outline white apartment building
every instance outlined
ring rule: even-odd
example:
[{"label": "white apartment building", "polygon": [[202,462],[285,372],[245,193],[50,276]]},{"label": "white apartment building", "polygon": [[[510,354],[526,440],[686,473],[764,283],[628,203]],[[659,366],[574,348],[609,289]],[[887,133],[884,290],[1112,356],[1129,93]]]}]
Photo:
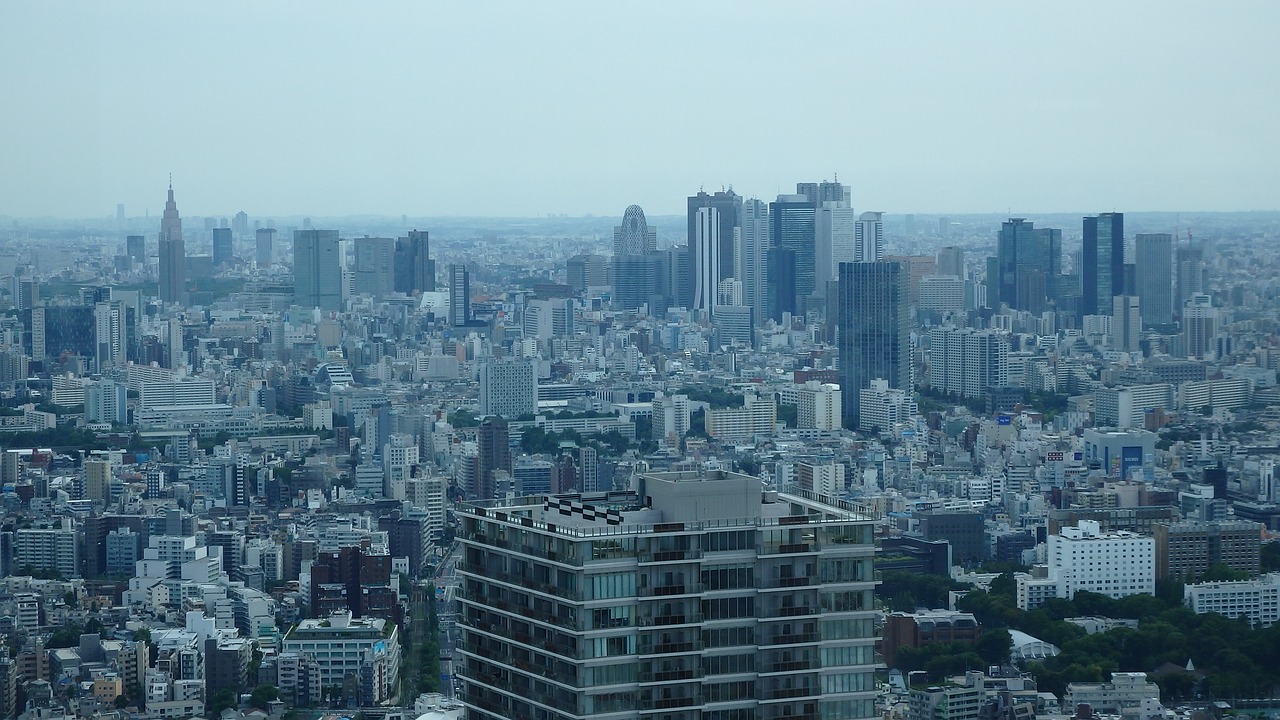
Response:
[{"label": "white apartment building", "polygon": [[342,686],[348,674],[353,673],[362,678],[362,684],[368,683],[373,704],[383,704],[396,695],[400,668],[400,645],[397,626],[379,618],[352,618],[350,611],[342,611],[327,618],[303,620],[286,635],[282,642],[282,654],[295,654],[302,657],[315,657],[318,665],[321,687]]},{"label": "white apartment building", "polygon": [[150,410],[156,407],[195,406],[208,406],[216,404],[216,397],[214,381],[210,379],[186,378],[178,381],[157,382],[140,382],[139,399],[139,410]]},{"label": "white apartment building", "polygon": [[1253,580],[1230,582],[1212,582],[1187,585],[1184,589],[1184,605],[1198,614],[1217,613],[1231,618],[1244,617],[1253,625],[1267,627],[1280,620],[1280,573],[1270,573]]},{"label": "white apartment building", "polygon": [[1096,713],[1118,714],[1126,718],[1146,717],[1141,713],[1144,700],[1159,699],[1159,689],[1156,684],[1148,681],[1145,672],[1112,672],[1111,682],[1101,683],[1069,683],[1064,699],[1066,708],[1074,708],[1081,704],[1089,704]]},{"label": "white apartment building", "polygon": [[537,410],[537,380],[534,362],[530,360],[491,361],[481,363],[479,372],[480,388],[480,415],[498,415],[510,420],[526,415],[533,415]]},{"label": "white apartment building", "polygon": [[1009,342],[1007,333],[993,330],[977,330],[970,328],[940,327],[929,331],[930,348],[929,355],[929,385],[937,391],[967,398],[984,398],[990,388],[1009,385]]},{"label": "white apartment building", "polygon": [[1021,610],[1033,609],[1049,597],[1072,598],[1077,591],[1087,591],[1118,598],[1136,594],[1155,594],[1155,540],[1127,531],[1102,532],[1098,521],[1081,520],[1076,527],[1063,527],[1058,534],[1049,536],[1047,573],[1045,578],[1018,577],[1018,603]]},{"label": "white apartment building", "polygon": [[878,378],[872,380],[870,386],[859,391],[859,430],[872,431],[878,428],[882,432],[890,432],[898,423],[910,420],[917,412],[917,407],[912,395],[909,391],[889,387],[887,380]]},{"label": "white apartment building", "polygon": [[1174,389],[1171,384],[1155,384],[1108,388],[1100,388],[1094,392],[1094,403],[1095,425],[1099,427],[1132,428],[1143,428],[1145,424],[1145,415],[1147,411],[1159,408],[1171,411],[1174,407]]},{"label": "white apartment building", "polygon": [[739,408],[712,409],[705,412],[705,428],[708,435],[722,441],[731,442],[747,441],[759,434],[771,434],[776,430],[777,416],[776,402],[772,394],[762,396],[748,393],[744,398],[744,406]]},{"label": "white apartment building", "polygon": [[837,430],[841,428],[842,391],[840,385],[832,383],[822,383],[812,379],[795,388],[797,411],[797,429]]}]

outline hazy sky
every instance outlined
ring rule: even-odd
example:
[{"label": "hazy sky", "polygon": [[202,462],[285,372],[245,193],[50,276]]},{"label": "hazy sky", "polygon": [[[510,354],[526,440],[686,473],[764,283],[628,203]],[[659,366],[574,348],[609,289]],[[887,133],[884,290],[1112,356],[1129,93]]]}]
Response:
[{"label": "hazy sky", "polygon": [[683,213],[685,195],[730,185],[741,194],[770,198],[799,182],[838,178],[852,187],[855,208],[897,212],[1011,212],[1280,209],[1280,2],[1111,2],[657,3],[645,2],[222,2],[0,3],[0,215],[110,216],[121,201],[131,216],[160,212],[170,171],[183,215],[387,214],[450,215],[620,214],[633,202],[655,215]]}]

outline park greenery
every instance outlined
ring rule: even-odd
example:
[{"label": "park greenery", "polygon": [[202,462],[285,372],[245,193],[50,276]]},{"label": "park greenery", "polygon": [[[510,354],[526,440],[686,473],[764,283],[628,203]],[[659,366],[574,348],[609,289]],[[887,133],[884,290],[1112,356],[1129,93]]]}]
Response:
[{"label": "park greenery", "polygon": [[[1166,701],[1189,698],[1199,693],[1222,699],[1269,696],[1280,690],[1280,678],[1273,669],[1280,665],[1280,623],[1267,628],[1251,627],[1247,620],[1212,614],[1197,615],[1182,605],[1184,584],[1175,581],[1159,582],[1156,595],[1135,595],[1117,599],[1090,592],[1077,592],[1072,600],[1052,599],[1030,612],[1016,606],[1016,582],[1011,572],[1004,573],[985,591],[975,590],[945,577],[892,571],[884,572],[880,590],[885,608],[945,607],[949,590],[971,590],[957,602],[957,609],[973,613],[987,634],[977,643],[943,643],[899,651],[898,670],[924,670],[934,682],[967,669],[983,669],[999,657],[998,649],[1007,636],[986,640],[996,630],[1018,630],[1059,647],[1060,655],[1023,665],[1036,679],[1040,690],[1061,695],[1069,682],[1105,682],[1112,672],[1148,672]],[[1090,635],[1083,628],[1063,619],[1088,616],[1138,620],[1138,629],[1118,628]],[[1238,579],[1242,574],[1217,565],[1196,581]],[[1268,564],[1280,563],[1278,546],[1267,545]],[[1184,672],[1189,660],[1196,673]]]}]

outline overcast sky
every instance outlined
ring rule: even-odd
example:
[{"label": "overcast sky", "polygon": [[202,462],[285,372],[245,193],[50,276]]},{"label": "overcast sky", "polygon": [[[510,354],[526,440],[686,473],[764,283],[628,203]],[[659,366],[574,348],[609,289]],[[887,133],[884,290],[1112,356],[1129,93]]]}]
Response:
[{"label": "overcast sky", "polygon": [[122,201],[130,216],[160,212],[170,171],[183,215],[375,214],[529,216],[551,213],[617,215],[634,202],[653,215],[683,213],[685,195],[730,185],[741,194],[770,198],[799,182],[838,178],[852,187],[855,208],[920,213],[1280,209],[1280,2],[1109,2],[659,3],[645,2],[240,2],[0,3],[0,215],[111,216]]}]

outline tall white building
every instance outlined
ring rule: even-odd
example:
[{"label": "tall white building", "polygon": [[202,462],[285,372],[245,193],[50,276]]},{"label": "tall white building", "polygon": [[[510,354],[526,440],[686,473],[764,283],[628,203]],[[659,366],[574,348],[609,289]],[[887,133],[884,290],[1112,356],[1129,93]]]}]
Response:
[{"label": "tall white building", "polygon": [[759,434],[768,435],[776,430],[777,414],[775,397],[771,394],[764,395],[748,394],[744,396],[744,406],[739,408],[708,409],[705,414],[705,428],[708,435],[723,441],[731,442],[748,440]]},{"label": "tall white building", "polygon": [[175,406],[208,405],[216,403],[216,395],[214,381],[210,379],[196,378],[185,378],[181,380],[165,382],[144,382],[140,384],[139,410],[150,410],[156,407]]},{"label": "tall white building", "polygon": [[1182,324],[1183,348],[1185,357],[1199,359],[1205,358],[1213,359],[1216,352],[1214,340],[1217,334],[1218,310],[1212,303],[1212,299],[1208,294],[1196,293],[1184,302],[1182,310]]},{"label": "tall white building", "polygon": [[857,262],[857,218],[853,209],[843,201],[826,201],[817,208],[815,214],[815,261],[818,274],[819,292],[826,292],[821,283],[837,280],[839,262]]},{"label": "tall white building", "polygon": [[1280,573],[1269,573],[1253,580],[1226,582],[1209,582],[1184,586],[1184,605],[1198,614],[1217,613],[1229,618],[1246,618],[1251,625],[1267,627],[1280,620]]},{"label": "tall white building", "polygon": [[691,249],[693,256],[694,291],[693,310],[711,311],[715,304],[720,278],[719,268],[720,264],[720,213],[716,208],[704,207],[696,210],[694,245]]},{"label": "tall white building", "polygon": [[758,478],[719,471],[638,474],[631,492],[526,499],[498,508],[469,507],[459,511],[463,551],[458,675],[468,719],[479,720],[538,717],[645,718],[827,717],[854,720],[876,717],[873,513],[817,494],[767,492]]},{"label": "tall white building", "polygon": [[382,463],[384,472],[382,496],[399,500],[407,500],[408,482],[412,475],[413,468],[419,464],[419,446],[413,435],[399,434],[391,434],[382,451]]},{"label": "tall white building", "polygon": [[755,323],[760,323],[767,315],[766,260],[770,242],[768,204],[756,198],[745,200],[741,212],[735,254],[735,277],[743,282],[743,303],[752,308]]},{"label": "tall white building", "polygon": [[855,238],[856,262],[879,262],[883,260],[883,221],[881,212],[865,212],[860,215],[855,227]]},{"label": "tall white building", "polygon": [[87,383],[84,387],[85,401],[85,418],[87,422],[128,424],[127,403],[127,388],[124,384],[104,379],[99,381]]},{"label": "tall white building", "polygon": [[1145,416],[1147,411],[1159,408],[1172,411],[1175,406],[1174,387],[1169,384],[1151,384],[1125,387],[1099,388],[1094,393],[1095,426],[1100,427],[1131,428],[1145,428]]},{"label": "tall white building", "polygon": [[802,429],[839,430],[841,426],[842,399],[840,385],[832,383],[822,383],[814,379],[796,387],[797,427]]},{"label": "tall white building", "polygon": [[888,381],[881,378],[871,380],[871,387],[860,390],[858,425],[859,430],[867,432],[873,431],[888,432],[898,423],[908,421],[917,413],[917,406],[910,392],[903,390],[889,387]]},{"label": "tall white building", "polygon": [[691,408],[688,396],[684,395],[656,397],[652,402],[652,431],[654,439],[668,443],[676,442],[690,429],[691,415]]},{"label": "tall white building", "polygon": [[535,413],[537,409],[537,379],[533,360],[489,360],[482,363],[479,371],[481,416],[496,415],[511,419]]},{"label": "tall white building", "polygon": [[930,349],[929,356],[929,385],[937,391],[967,398],[983,398],[991,388],[1007,386],[1009,382],[1009,342],[1007,333],[994,330],[977,330],[968,328],[942,327],[929,330]]},{"label": "tall white building", "polygon": [[1113,303],[1110,344],[1111,349],[1122,352],[1139,352],[1142,326],[1139,297],[1131,295],[1120,295],[1112,297]]}]

